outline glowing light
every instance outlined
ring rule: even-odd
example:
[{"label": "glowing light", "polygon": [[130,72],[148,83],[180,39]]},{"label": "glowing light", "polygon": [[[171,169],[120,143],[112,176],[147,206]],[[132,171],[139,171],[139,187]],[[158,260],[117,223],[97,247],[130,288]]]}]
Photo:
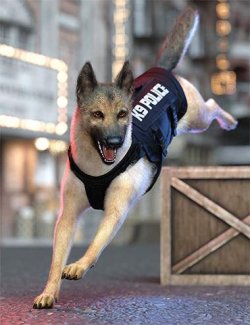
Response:
[{"label": "glowing light", "polygon": [[56,131],[55,129],[56,134],[61,135],[63,135],[65,132],[66,134],[66,132],[68,128],[67,124],[64,122],[59,122],[56,126]]},{"label": "glowing light", "polygon": [[216,63],[217,67],[221,70],[226,70],[230,67],[230,63],[226,56],[223,54],[219,54],[216,58]]},{"label": "glowing light", "polygon": [[114,34],[112,38],[113,42],[113,48],[112,52],[114,58],[112,66],[112,76],[114,79],[121,68],[128,52],[128,36],[126,30],[126,23],[130,14],[130,10],[128,8],[128,0],[113,0],[114,4],[114,12],[113,16],[114,28]]},{"label": "glowing light", "polygon": [[126,48],[122,47],[118,47],[116,48],[115,48],[113,52],[115,56],[116,57],[120,59],[123,59],[124,60],[126,56]]},{"label": "glowing light", "polygon": [[231,31],[231,25],[229,21],[223,20],[218,20],[216,23],[216,31],[219,36],[224,36],[228,35]]},{"label": "glowing light", "polygon": [[57,154],[67,151],[68,147],[68,144],[66,142],[59,140],[50,140],[49,143],[49,151],[53,154]]},{"label": "glowing light", "polygon": [[3,115],[1,115],[0,118],[0,125],[1,127],[18,128],[20,124],[20,122],[19,118]]},{"label": "glowing light", "polygon": [[63,108],[67,106],[68,102],[67,98],[64,96],[60,96],[59,98],[58,96],[57,103],[57,104],[59,108]]},{"label": "glowing light", "polygon": [[216,11],[219,18],[224,19],[228,19],[230,16],[230,7],[228,3],[218,3],[216,6]]},{"label": "glowing light", "polygon": [[50,66],[51,68],[59,71],[63,71],[67,72],[67,65],[62,60],[56,59],[54,59],[54,58],[50,60]]},{"label": "glowing light", "polygon": [[51,134],[55,133],[56,127],[57,126],[53,123],[47,123],[45,127],[46,132]]},{"label": "glowing light", "polygon": [[114,36],[113,37],[113,42],[118,45],[123,45],[127,43],[128,42],[128,38],[126,34],[119,34]]},{"label": "glowing light", "polygon": [[230,95],[236,92],[236,75],[234,71],[227,71],[230,67],[230,63],[228,59],[226,54],[229,48],[228,37],[231,31],[231,23],[227,20],[230,16],[230,6],[226,0],[218,0],[216,7],[216,12],[219,19],[216,23],[216,32],[220,38],[217,43],[218,48],[221,53],[218,54],[216,58],[216,66],[220,71],[216,73],[212,74],[211,81],[211,88],[213,93],[217,95]]},{"label": "glowing light", "polygon": [[211,80],[211,88],[214,94],[219,95],[231,95],[235,93],[236,89],[236,75],[234,71],[221,71],[223,72],[215,73],[213,74]]},{"label": "glowing light", "polygon": [[114,14],[114,21],[118,23],[123,22],[126,20],[129,14],[129,11],[125,9],[125,6],[121,8],[123,10],[117,10]]},{"label": "glowing light", "polygon": [[66,72],[62,71],[60,71],[59,73],[58,71],[57,78],[60,83],[64,83],[66,82],[68,78],[68,74]]},{"label": "glowing light", "polygon": [[122,61],[118,61],[118,60],[114,62],[113,61],[112,67],[112,71],[114,76],[116,76],[118,74],[122,67],[124,63],[123,59]]},{"label": "glowing light", "polygon": [[47,123],[40,121],[28,119],[22,119],[15,117],[3,115],[1,115],[0,118],[0,125],[1,127],[12,128],[17,128],[26,129],[31,131],[35,131],[51,133],[55,133],[56,128],[56,124],[52,123]]},{"label": "glowing light", "polygon": [[0,54],[7,57],[13,57],[15,53],[16,50],[12,47],[8,46],[4,44],[0,44]]},{"label": "glowing light", "polygon": [[49,144],[50,144],[48,139],[43,137],[39,137],[41,138],[37,138],[35,141],[35,145],[36,149],[40,151],[44,151],[48,149],[49,148]]},{"label": "glowing light", "polygon": [[46,123],[41,121],[34,120],[28,119],[21,119],[20,122],[20,128],[32,131],[39,132],[37,131],[45,132],[46,130]]},{"label": "glowing light", "polygon": [[37,65],[42,66],[46,66],[47,61],[47,57],[42,55],[30,52],[22,51],[24,50],[19,50],[18,55],[17,55],[20,60]]},{"label": "glowing light", "polygon": [[126,3],[126,0],[115,0],[115,6],[117,7],[122,6],[120,7],[124,7]]},{"label": "glowing light", "polygon": [[[33,64],[59,70],[67,71],[67,66],[63,61],[56,59],[51,58],[37,53],[30,52],[7,45],[3,44],[0,44],[0,55],[5,56],[11,58],[17,59]],[[62,69],[59,68],[62,67]]]},{"label": "glowing light", "polygon": [[67,72],[68,68],[66,63],[63,61],[55,58],[51,58],[37,53],[30,52],[20,49],[4,44],[0,44],[0,55],[6,57],[23,61],[32,64],[40,66],[49,68],[57,71],[58,89],[57,97],[58,113],[58,124],[44,122],[35,120],[25,119],[21,119],[16,117],[4,115],[0,116],[0,126],[5,127],[26,129],[32,131],[37,131],[49,133],[56,133],[62,135],[67,131],[67,110],[60,114],[60,109],[66,109],[68,102],[67,95],[68,97],[67,84],[68,76]]}]

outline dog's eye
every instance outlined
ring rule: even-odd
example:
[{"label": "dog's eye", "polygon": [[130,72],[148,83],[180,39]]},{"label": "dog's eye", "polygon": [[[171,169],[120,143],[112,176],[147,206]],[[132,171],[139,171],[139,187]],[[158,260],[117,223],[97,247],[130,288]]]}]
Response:
[{"label": "dog's eye", "polygon": [[124,110],[125,111],[121,111],[117,114],[117,118],[119,119],[124,118],[128,115],[128,112]]},{"label": "dog's eye", "polygon": [[104,119],[104,114],[100,111],[94,111],[96,112],[92,112],[92,116],[97,119]]}]

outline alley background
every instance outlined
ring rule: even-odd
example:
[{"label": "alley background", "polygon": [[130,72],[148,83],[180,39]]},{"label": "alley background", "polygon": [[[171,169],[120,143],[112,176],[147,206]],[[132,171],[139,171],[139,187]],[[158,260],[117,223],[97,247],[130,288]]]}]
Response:
[{"label": "alley background", "polygon": [[[188,53],[176,71],[196,85],[205,98],[214,97],[222,107],[239,119],[239,127],[235,131],[228,133],[221,130],[214,124],[206,133],[196,136],[185,136],[174,139],[166,161],[166,165],[246,165],[250,164],[249,140],[250,90],[249,92],[250,36],[249,1],[241,0],[236,1],[138,0],[10,0],[1,0],[0,5],[0,114],[1,137],[0,158],[1,192],[1,237],[3,245],[50,245],[52,241],[53,227],[59,208],[59,187],[67,155],[70,122],[76,105],[75,96],[76,75],[87,60],[91,61],[99,81],[109,81],[115,77],[125,59],[130,59],[136,77],[152,66],[161,43],[174,24],[174,20],[187,5],[197,7],[201,16],[199,28],[193,40]],[[118,236],[112,242],[121,245],[133,242],[159,241],[160,199],[158,182],[151,193],[146,195],[133,211]],[[80,222],[75,238],[75,243],[86,244],[90,241],[102,214],[92,210]]]}]

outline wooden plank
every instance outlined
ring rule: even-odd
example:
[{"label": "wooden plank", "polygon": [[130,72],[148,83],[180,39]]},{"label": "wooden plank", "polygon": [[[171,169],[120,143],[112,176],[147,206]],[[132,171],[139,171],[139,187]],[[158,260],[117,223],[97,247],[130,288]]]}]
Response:
[{"label": "wooden plank", "polygon": [[192,200],[223,221],[232,227],[240,232],[244,235],[249,239],[250,239],[250,226],[244,223],[229,212],[212,201],[187,184],[180,180],[175,177],[172,177],[171,181],[171,185],[176,189]]},{"label": "wooden plank", "polygon": [[161,230],[160,239],[161,244],[160,256],[161,262],[160,260],[161,271],[160,269],[161,284],[165,284],[170,281],[171,269],[171,244],[170,246],[171,240],[171,198],[170,200],[171,190],[170,184],[171,178],[171,173],[165,170],[162,174],[161,179],[161,191],[162,195],[161,200],[161,225],[160,232]]},{"label": "wooden plank", "polygon": [[232,179],[246,179],[250,178],[250,167],[246,166],[242,167],[212,167],[207,167],[163,167],[163,171],[166,170],[165,174],[170,173],[173,175],[177,176],[178,178],[197,179],[225,179],[229,178]]},{"label": "wooden plank", "polygon": [[[232,228],[230,228],[224,232],[201,247],[193,253],[188,256],[176,264],[172,267],[172,273],[175,273],[180,274],[192,266],[197,263],[208,255],[221,247],[240,234],[240,232]],[[242,220],[248,224],[250,224],[250,215],[247,216],[247,217]]]},{"label": "wooden plank", "polygon": [[241,286],[249,286],[250,284],[250,276],[248,275],[209,275],[202,275],[196,274],[194,275],[172,275],[169,282],[164,284],[169,285],[220,285]]}]

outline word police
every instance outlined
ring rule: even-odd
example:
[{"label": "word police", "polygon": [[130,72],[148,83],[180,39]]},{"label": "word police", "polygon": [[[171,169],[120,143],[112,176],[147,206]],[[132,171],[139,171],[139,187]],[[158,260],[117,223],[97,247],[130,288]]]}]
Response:
[{"label": "word police", "polygon": [[169,92],[169,90],[164,86],[159,83],[158,83],[138,102],[141,104],[138,104],[134,107],[132,111],[132,115],[141,122],[148,113],[149,110],[153,110],[151,109],[166,96]]}]

